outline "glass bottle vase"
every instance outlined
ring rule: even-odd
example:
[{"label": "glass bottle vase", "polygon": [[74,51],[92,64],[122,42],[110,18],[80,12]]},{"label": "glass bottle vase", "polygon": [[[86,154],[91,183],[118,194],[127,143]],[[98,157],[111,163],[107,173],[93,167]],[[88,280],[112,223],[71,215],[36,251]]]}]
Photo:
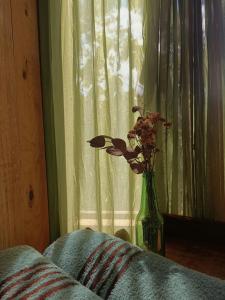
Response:
[{"label": "glass bottle vase", "polygon": [[137,216],[136,221],[136,244],[140,247],[146,250],[150,250],[161,255],[165,255],[164,229],[164,223],[163,218],[159,211],[157,202],[157,198],[155,186],[155,176],[153,171],[149,171],[144,173],[143,174],[141,201],[140,210]]}]

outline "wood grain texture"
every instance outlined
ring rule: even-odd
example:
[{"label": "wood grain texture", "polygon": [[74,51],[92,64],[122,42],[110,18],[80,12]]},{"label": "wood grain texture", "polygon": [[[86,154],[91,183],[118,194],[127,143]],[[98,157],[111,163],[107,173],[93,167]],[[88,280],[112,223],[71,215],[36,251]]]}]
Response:
[{"label": "wood grain texture", "polygon": [[42,110],[38,37],[37,14],[36,0],[0,0],[0,7],[0,249],[20,244],[28,244],[42,251],[48,243],[49,238],[48,217],[48,209],[45,164]]},{"label": "wood grain texture", "polygon": [[180,264],[195,270],[214,276],[225,279],[225,223],[187,217],[172,215],[164,215],[166,244],[166,257]]},{"label": "wood grain texture", "polygon": [[187,240],[180,238],[170,238],[172,237],[166,239],[166,257],[184,266],[203,273],[220,278],[225,280],[225,246],[220,244],[203,242]]}]

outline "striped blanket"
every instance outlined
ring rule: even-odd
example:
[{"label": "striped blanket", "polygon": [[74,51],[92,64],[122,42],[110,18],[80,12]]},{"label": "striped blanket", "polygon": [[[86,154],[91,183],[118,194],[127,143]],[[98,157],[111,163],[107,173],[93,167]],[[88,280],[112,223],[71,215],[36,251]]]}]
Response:
[{"label": "striped blanket", "polygon": [[89,299],[99,299],[96,295],[76,281],[71,277],[32,248],[27,246],[22,246],[0,251],[0,299],[4,300],[17,299],[25,300],[28,299],[34,299],[38,300],[45,299]]},{"label": "striped blanket", "polygon": [[59,239],[44,251],[44,255],[52,259],[52,261],[62,268],[82,284],[90,289],[104,299],[108,298],[116,284],[127,270],[130,263],[135,256],[139,254],[142,250],[120,239],[104,234],[95,232],[91,230],[81,230],[65,236]]},{"label": "striped blanket", "polygon": [[102,296],[104,299],[108,297],[118,281],[126,271],[131,261],[140,251],[138,248],[133,248],[130,244],[123,242],[120,240],[111,239],[107,239],[98,245],[91,253],[87,258],[87,259],[77,276],[77,280],[97,294]]},{"label": "striped blanket", "polygon": [[104,299],[127,300],[147,300],[151,299],[156,300],[160,299],[171,300],[195,300],[204,299],[225,300],[225,281],[220,280],[191,270],[183,267],[167,259],[152,253],[148,253],[134,246],[115,237],[101,233],[88,230],[81,230],[72,233],[60,238],[49,247],[45,251],[44,255],[48,256],[54,263],[63,269],[80,282]]}]

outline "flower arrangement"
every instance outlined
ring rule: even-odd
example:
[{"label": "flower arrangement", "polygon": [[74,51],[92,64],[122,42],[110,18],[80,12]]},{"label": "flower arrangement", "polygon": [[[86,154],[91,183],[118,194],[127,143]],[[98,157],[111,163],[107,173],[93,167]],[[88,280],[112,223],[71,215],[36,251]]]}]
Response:
[{"label": "flower arrangement", "polygon": [[136,122],[133,128],[128,132],[127,136],[129,143],[129,148],[123,139],[117,138],[113,138],[109,136],[104,135],[100,135],[95,137],[89,141],[90,146],[101,149],[105,149],[108,154],[116,156],[122,156],[126,159],[129,164],[131,168],[136,174],[140,174],[149,171],[153,170],[155,161],[156,154],[159,150],[156,145],[156,137],[158,125],[163,125],[166,129],[170,127],[171,123],[167,122],[166,119],[162,118],[158,112],[149,112],[144,116],[142,107],[137,106],[132,107],[132,113],[139,112],[140,116],[138,117]]}]

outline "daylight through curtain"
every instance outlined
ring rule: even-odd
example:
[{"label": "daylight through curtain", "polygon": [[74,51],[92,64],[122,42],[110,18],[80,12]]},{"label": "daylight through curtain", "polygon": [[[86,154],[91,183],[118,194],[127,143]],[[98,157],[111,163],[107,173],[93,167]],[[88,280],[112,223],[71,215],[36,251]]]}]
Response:
[{"label": "daylight through curtain", "polygon": [[172,121],[172,127],[166,135],[160,135],[158,142],[160,147],[163,151],[159,154],[156,167],[159,198],[161,210],[165,212],[225,220],[224,168],[225,108],[225,95],[224,90],[225,66],[224,62],[225,50],[225,0],[171,0],[151,1],[145,0],[145,39],[144,90],[145,106],[146,110],[160,111],[167,119]]},{"label": "daylight through curtain", "polygon": [[[134,218],[139,207],[141,176],[133,175],[125,159],[118,157],[110,157],[105,152],[91,148],[87,141],[97,135],[103,134],[126,139],[126,135],[134,123],[134,117],[131,111],[132,106],[137,104],[136,89],[143,61],[142,56],[142,19],[143,13],[142,0],[78,0],[56,1],[50,0],[50,26],[52,73],[55,122],[56,126],[56,141],[59,190],[59,213],[61,234],[79,228],[90,227],[97,230],[113,233],[122,228],[126,229],[132,238],[134,233]],[[59,78],[59,68],[61,68],[62,79]],[[60,31],[55,30],[60,27]]]}]

